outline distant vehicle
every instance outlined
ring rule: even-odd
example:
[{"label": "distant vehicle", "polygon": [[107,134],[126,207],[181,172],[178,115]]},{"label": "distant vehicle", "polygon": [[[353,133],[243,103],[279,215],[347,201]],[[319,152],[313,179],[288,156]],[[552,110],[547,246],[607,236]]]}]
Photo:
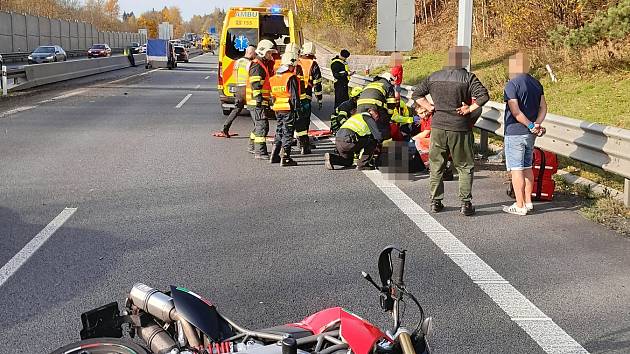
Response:
[{"label": "distant vehicle", "polygon": [[191,46],[191,42],[187,40],[180,40],[181,45],[186,48],[190,48]]},{"label": "distant vehicle", "polygon": [[147,49],[147,45],[146,43],[142,45],[141,48],[141,53],[146,53]]},{"label": "distant vehicle", "polygon": [[176,54],[176,60],[179,62],[183,62],[188,63],[189,61],[189,55],[187,49],[182,46],[174,46],[175,56]]},{"label": "distant vehicle", "polygon": [[141,53],[141,47],[140,43],[136,42],[132,42],[130,45],[131,50],[132,54],[137,54]]},{"label": "distant vehicle", "polygon": [[161,39],[149,39],[147,45],[147,62],[145,68],[165,68],[172,69],[177,67],[177,62],[175,57],[175,53],[172,45],[169,41]]},{"label": "distant vehicle", "polygon": [[0,70],[1,68],[4,64],[3,59],[1,53],[0,56]]},{"label": "distant vehicle", "polygon": [[110,47],[106,44],[94,44],[88,51],[88,58],[103,57],[107,57],[112,55],[112,51]]},{"label": "distant vehicle", "polygon": [[28,57],[28,63],[31,64],[45,63],[63,61],[67,61],[67,55],[65,51],[61,47],[57,45],[52,45],[50,46],[41,46],[35,49]]}]

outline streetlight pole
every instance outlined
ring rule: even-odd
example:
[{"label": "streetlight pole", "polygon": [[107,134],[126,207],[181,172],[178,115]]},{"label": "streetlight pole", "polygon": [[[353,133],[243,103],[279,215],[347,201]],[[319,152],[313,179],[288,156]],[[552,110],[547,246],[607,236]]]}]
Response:
[{"label": "streetlight pole", "polygon": [[[472,53],[472,31],[473,9],[473,0],[459,0],[458,30],[457,41],[457,46],[464,46],[468,48]],[[466,67],[468,71],[470,71],[471,57],[470,55],[468,66]]]}]

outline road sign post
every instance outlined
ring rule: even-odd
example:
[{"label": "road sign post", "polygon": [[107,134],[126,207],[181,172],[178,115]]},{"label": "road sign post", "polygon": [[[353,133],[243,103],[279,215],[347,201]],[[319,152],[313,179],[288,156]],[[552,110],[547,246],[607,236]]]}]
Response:
[{"label": "road sign post", "polygon": [[[473,5],[473,0],[459,0],[458,30],[457,41],[457,46],[464,46],[471,50],[472,48],[472,29],[473,11],[472,13]],[[471,61],[469,56],[469,62],[466,68],[470,71],[470,65]]]},{"label": "road sign post", "polygon": [[415,29],[415,0],[378,0],[377,5],[377,49],[380,51],[390,51],[394,52],[409,51],[413,49]]}]

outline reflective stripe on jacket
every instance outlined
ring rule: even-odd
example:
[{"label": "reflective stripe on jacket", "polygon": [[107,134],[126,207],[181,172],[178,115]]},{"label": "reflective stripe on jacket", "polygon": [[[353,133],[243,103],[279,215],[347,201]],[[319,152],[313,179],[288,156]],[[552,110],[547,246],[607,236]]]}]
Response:
[{"label": "reflective stripe on jacket", "polygon": [[246,87],[246,99],[247,105],[256,106],[259,98],[261,98],[261,105],[268,105],[271,94],[269,69],[267,67],[262,61],[257,58],[251,61],[249,70],[248,83]]},{"label": "reflective stripe on jacket", "polygon": [[[297,77],[295,72],[286,71],[282,73],[274,75],[270,80],[271,89],[272,95],[274,99],[272,109],[275,111],[290,111],[294,108],[290,103],[292,96],[290,85],[289,85],[291,78]],[[300,94],[300,88],[297,84],[297,93],[293,94],[299,96]]]},{"label": "reflective stripe on jacket", "polygon": [[[360,113],[352,116],[345,121],[342,125],[340,129],[346,129],[350,130],[354,132],[360,136],[366,136],[371,134],[371,130],[364,119],[370,115],[367,113]],[[372,118],[367,118],[370,119]]]}]

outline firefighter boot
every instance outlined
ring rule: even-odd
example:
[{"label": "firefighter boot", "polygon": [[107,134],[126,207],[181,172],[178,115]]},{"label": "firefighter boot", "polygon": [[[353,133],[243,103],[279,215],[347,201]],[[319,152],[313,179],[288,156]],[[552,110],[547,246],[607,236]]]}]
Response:
[{"label": "firefighter boot", "polygon": [[281,162],[281,158],[280,154],[282,146],[279,144],[274,145],[274,146],[269,160],[272,164]]},{"label": "firefighter boot", "polygon": [[290,150],[288,151],[284,151],[283,149],[283,155],[281,161],[281,166],[286,167],[293,166],[297,166],[297,162],[290,157]]},{"label": "firefighter boot", "polygon": [[310,139],[308,135],[306,135],[300,137],[300,151],[301,155],[306,155],[311,154],[311,148]]}]

